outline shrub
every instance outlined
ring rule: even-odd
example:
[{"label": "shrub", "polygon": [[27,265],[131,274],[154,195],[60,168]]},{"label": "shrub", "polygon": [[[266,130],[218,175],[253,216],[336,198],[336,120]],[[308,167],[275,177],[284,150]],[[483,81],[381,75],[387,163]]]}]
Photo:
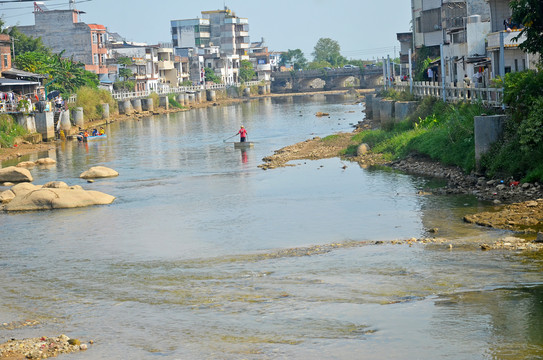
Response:
[{"label": "shrub", "polygon": [[26,129],[14,122],[13,118],[9,115],[3,113],[0,117],[0,147],[12,147],[14,144],[14,142],[17,137],[26,135],[28,133]]},{"label": "shrub", "polygon": [[82,87],[77,91],[76,107],[82,107],[86,119],[91,120],[96,120],[101,118],[102,114],[102,104],[108,103],[111,111],[117,108],[117,103],[112,97],[110,92],[106,90],[100,89],[96,89],[88,87]]}]

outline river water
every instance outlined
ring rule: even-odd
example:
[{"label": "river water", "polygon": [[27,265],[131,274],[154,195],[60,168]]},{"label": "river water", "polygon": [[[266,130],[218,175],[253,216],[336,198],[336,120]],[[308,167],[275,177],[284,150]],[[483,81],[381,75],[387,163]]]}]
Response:
[{"label": "river water", "polygon": [[[338,95],[267,99],[109,124],[107,140],[86,144],[68,141],[49,153],[28,156],[24,160],[50,156],[59,161],[55,167],[31,169],[37,185],[54,179],[117,196],[112,205],[69,210],[0,214],[0,324],[32,318],[41,324],[12,330],[0,326],[0,340],[61,334],[95,342],[88,351],[72,356],[81,359],[528,359],[543,358],[543,294],[541,257],[509,252],[477,250],[477,244],[492,238],[507,236],[507,232],[483,229],[462,222],[462,216],[488,207],[467,196],[419,196],[418,190],[439,184],[435,181],[383,169],[362,169],[356,164],[334,159],[292,162],[298,166],[264,171],[257,168],[263,157],[284,146],[316,136],[352,130],[352,125],[363,119],[362,106]],[[118,170],[120,177],[85,183],[78,174],[97,164]],[[429,236],[430,228],[437,228],[447,243],[428,245],[391,244],[390,240]],[[235,150],[229,139],[243,123],[256,147],[247,151]],[[330,112],[330,117],[314,117],[317,111]]]}]

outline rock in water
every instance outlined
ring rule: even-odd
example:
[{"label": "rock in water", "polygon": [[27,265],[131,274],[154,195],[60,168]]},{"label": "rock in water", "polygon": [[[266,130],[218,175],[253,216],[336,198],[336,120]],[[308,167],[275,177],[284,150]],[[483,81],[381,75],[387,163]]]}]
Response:
[{"label": "rock in water", "polygon": [[112,169],[106,167],[100,166],[95,166],[97,167],[92,167],[88,170],[84,172],[79,177],[85,179],[100,178],[115,177],[119,175],[120,174],[116,171]]},{"label": "rock in water", "polygon": [[[9,200],[9,194],[2,193],[2,200],[8,202],[0,206],[0,210],[9,211],[23,211],[46,210],[69,208],[84,207],[94,205],[104,205],[112,203],[116,197],[97,191],[84,191],[80,186],[66,187],[62,187],[64,183],[60,182],[47,183],[48,187],[37,186],[30,184],[27,186],[16,185],[9,190],[16,195]],[[50,187],[52,186],[60,186],[58,187]]]},{"label": "rock in water", "polygon": [[15,183],[26,182],[32,182],[33,178],[29,170],[23,168],[19,168],[14,166],[10,166],[2,169],[0,169],[0,182],[11,182]]},{"label": "rock in water", "polygon": [[40,158],[34,163],[37,165],[51,165],[56,164],[56,160],[55,160],[51,158]]}]

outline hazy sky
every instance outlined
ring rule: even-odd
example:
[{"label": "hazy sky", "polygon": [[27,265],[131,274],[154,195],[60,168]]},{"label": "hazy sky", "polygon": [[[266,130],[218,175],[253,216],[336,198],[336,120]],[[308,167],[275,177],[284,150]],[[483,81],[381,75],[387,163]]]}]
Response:
[{"label": "hazy sky", "polygon": [[[327,37],[339,42],[342,55],[349,59],[371,59],[375,57],[392,56],[399,51],[399,43],[396,38],[396,33],[410,31],[411,7],[409,0],[273,0],[269,1],[253,0],[157,0],[153,1],[133,0],[76,0],[76,8],[86,12],[82,17],[82,22],[106,25],[109,31],[117,32],[129,41],[142,42],[153,44],[161,42],[171,42],[170,20],[174,20],[201,17],[201,11],[223,9],[225,4],[238,16],[249,19],[251,41],[258,41],[263,37],[270,51],[281,51],[300,48],[308,59],[312,61],[313,48],[320,37]],[[16,25],[34,25],[33,3],[18,3],[13,4],[0,4],[0,13],[7,26]],[[68,9],[69,0],[51,0],[44,3],[51,9]]]}]

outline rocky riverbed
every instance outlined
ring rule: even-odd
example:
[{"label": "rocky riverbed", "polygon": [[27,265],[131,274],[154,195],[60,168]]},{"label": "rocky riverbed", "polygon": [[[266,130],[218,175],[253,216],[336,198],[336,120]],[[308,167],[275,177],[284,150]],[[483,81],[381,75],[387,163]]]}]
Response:
[{"label": "rocky riverbed", "polygon": [[65,335],[60,335],[56,337],[43,337],[18,340],[13,339],[0,345],[0,358],[12,360],[35,359],[44,359],[59,356],[57,355],[72,353],[87,350],[89,345],[93,343],[92,339],[88,344],[83,343],[78,339],[72,339]]}]

